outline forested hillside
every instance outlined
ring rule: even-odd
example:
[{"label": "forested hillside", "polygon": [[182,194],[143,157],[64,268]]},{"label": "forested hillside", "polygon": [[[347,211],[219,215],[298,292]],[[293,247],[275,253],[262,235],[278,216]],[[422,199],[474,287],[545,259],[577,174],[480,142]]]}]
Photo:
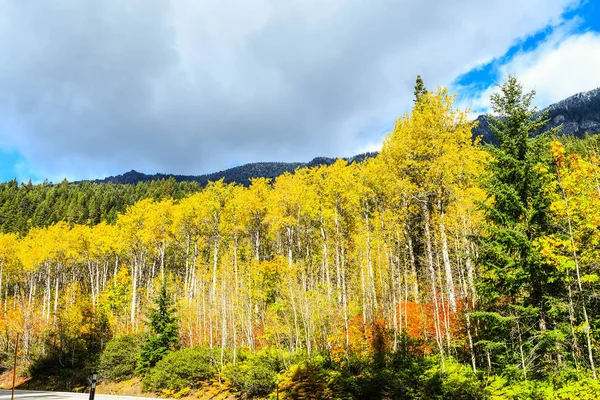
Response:
[{"label": "forested hillside", "polygon": [[[333,165],[337,159],[325,157],[318,157],[306,163],[261,162],[247,164],[210,174],[200,175],[145,174],[133,170],[123,174],[95,180],[69,183],[65,181],[58,184],[45,183],[38,185],[19,183],[15,180],[0,184],[0,232],[17,232],[24,234],[32,227],[43,227],[62,221],[70,223],[93,225],[101,222],[114,223],[118,213],[124,212],[127,207],[142,199],[149,198],[156,200],[171,198],[177,200],[189,194],[197,192],[211,182],[222,179],[225,184],[233,183],[248,186],[253,178],[259,177],[273,179],[287,172],[292,173],[297,169]],[[538,134],[542,131],[562,127],[557,133],[563,136],[575,136],[583,139],[586,133],[595,134],[600,132],[600,88],[591,91],[577,94],[550,106],[544,110],[548,117],[547,124],[531,134]],[[481,115],[476,120],[472,130],[474,138],[481,136],[481,143],[492,143],[497,145],[498,141],[491,129],[489,116]],[[342,159],[349,163],[357,163],[375,157],[378,153],[365,153]]]},{"label": "forested hillside", "polygon": [[[474,124],[444,88],[431,93],[417,87],[414,110],[398,119],[378,155],[355,164],[340,160],[332,164],[300,169],[273,179],[255,178],[249,186],[212,182],[205,187],[171,180],[129,186],[86,184],[31,187],[29,192],[45,198],[47,212],[35,211],[33,220],[21,221],[13,209],[2,209],[2,229],[21,233],[0,233],[0,346],[5,366],[19,334],[21,339],[20,363],[30,363],[29,372],[34,379],[62,367],[78,371],[80,379],[97,367],[106,382],[142,377],[143,389],[179,397],[201,389],[247,397],[311,398],[328,399],[441,399],[594,398],[600,389],[597,373],[600,314],[598,304],[600,257],[600,147],[597,137],[556,139],[556,130],[531,136],[548,122],[531,107],[532,94],[524,93],[515,78],[510,78],[492,98],[495,117],[489,120],[499,146],[485,147],[471,137]],[[100,212],[80,215],[78,198],[94,199]],[[1,189],[5,199],[20,192],[11,182]],[[28,204],[27,196],[3,204]],[[55,209],[58,204],[70,204],[66,210]]]},{"label": "forested hillside", "polygon": [[19,185],[16,180],[0,184],[0,231],[7,233],[15,232],[24,235],[33,227],[44,227],[60,222],[83,224],[91,226],[101,222],[114,223],[118,214],[124,211],[129,206],[140,200],[148,198],[156,200],[168,198],[180,199],[189,194],[197,192],[202,188],[197,182],[176,182],[172,177],[171,179],[143,182],[133,185],[109,183],[100,184],[88,182],[70,184],[66,181],[56,185],[47,183],[32,186],[31,182]]},{"label": "forested hillside", "polygon": [[[293,173],[297,168],[314,167],[333,164],[338,159],[326,157],[317,157],[308,162],[264,162],[250,163],[213,173],[202,175],[180,175],[164,174],[160,173],[151,175],[146,174],[133,170],[121,175],[113,176],[102,179],[97,179],[92,182],[99,183],[111,183],[134,184],[141,182],[160,180],[167,180],[171,178],[178,182],[196,182],[204,187],[209,182],[223,179],[225,183],[235,183],[247,186],[250,184],[250,179],[260,177],[273,179],[287,172]],[[365,153],[343,159],[349,163],[358,162],[376,156],[376,153]]]},{"label": "forested hillside", "polygon": [[[170,198],[177,200],[185,196],[198,191],[212,181],[223,179],[223,183],[237,183],[248,187],[254,177],[274,178],[287,172],[292,173],[299,168],[324,166],[334,164],[337,159],[318,157],[307,163],[260,163],[248,164],[223,171],[201,176],[188,176],[159,174],[148,175],[133,171],[114,177],[109,177],[102,180],[69,183],[65,180],[59,184],[45,183],[36,185],[20,183],[14,180],[0,184],[0,231],[5,233],[16,232],[24,234],[32,227],[44,227],[61,221],[80,224],[94,225],[100,222],[114,223],[118,213],[124,212],[127,207],[142,199],[151,198],[155,200]],[[358,162],[374,157],[377,153],[365,153],[344,160],[350,163]]]}]

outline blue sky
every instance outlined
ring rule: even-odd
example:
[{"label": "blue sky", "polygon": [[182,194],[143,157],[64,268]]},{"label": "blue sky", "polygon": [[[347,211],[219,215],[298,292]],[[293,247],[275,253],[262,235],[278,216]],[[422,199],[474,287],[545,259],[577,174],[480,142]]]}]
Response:
[{"label": "blue sky", "polygon": [[[0,181],[5,181],[15,179],[20,176],[22,177],[24,175],[21,170],[21,169],[25,162],[23,155],[17,151],[4,150],[0,149]],[[34,180],[39,180],[39,178],[32,174],[31,179]]]},{"label": "blue sky", "polygon": [[[519,52],[529,52],[533,51],[551,35],[555,30],[556,26],[548,26],[531,35],[517,39],[516,43],[504,54],[500,55],[492,61],[473,69],[466,73],[459,76],[454,82],[459,85],[473,85],[479,89],[488,87],[494,80],[497,76],[497,69],[498,65],[506,63]],[[571,33],[574,34],[579,34],[587,31],[600,32],[600,3],[596,1],[589,1],[589,0],[576,7],[565,11],[562,16],[565,21],[577,21]]]},{"label": "blue sky", "polygon": [[52,0],[30,7],[17,0],[0,0],[0,58],[11,61],[0,66],[0,179],[39,182],[96,178],[136,170],[151,173],[201,174],[255,161],[306,161],[318,156],[348,156],[364,151],[377,150],[396,117],[411,109],[413,77],[421,73],[428,87],[445,86],[457,94],[458,106],[472,108],[472,116],[487,110],[489,96],[509,72],[518,76],[527,89],[535,89],[537,105],[542,107],[573,94],[600,86],[600,6],[597,1],[557,0],[522,0],[392,1],[331,0],[325,3],[290,0],[283,8],[277,0],[226,1],[116,0]]},{"label": "blue sky", "polygon": [[[517,58],[543,52],[543,46],[553,43],[548,50],[560,56],[560,45],[572,39],[576,40],[583,35],[590,35],[597,39],[600,32],[600,2],[594,1],[584,1],[564,11],[559,24],[550,24],[534,33],[517,39],[513,45],[503,54],[496,57],[492,60],[458,76],[453,82],[451,86],[455,89],[459,103],[463,101],[476,110],[475,114],[487,110],[487,103],[481,103],[480,97],[489,95],[491,88],[501,82],[507,73],[514,74],[521,79],[518,68],[510,68],[511,63]],[[575,84],[567,87],[568,92],[562,91],[565,96],[547,96],[537,99],[539,107],[544,107],[563,98],[581,91],[591,90],[598,86],[598,80],[590,79],[588,85]],[[564,68],[565,75],[551,77],[558,80],[570,80],[569,74],[574,72]],[[528,89],[536,89],[536,82],[527,82]],[[533,63],[528,67],[532,71],[539,66]],[[582,52],[583,57],[578,62],[586,63],[585,53]],[[597,63],[592,60],[592,65],[597,68]],[[591,51],[599,49],[595,47],[589,50]],[[568,57],[565,53],[564,57]]]}]

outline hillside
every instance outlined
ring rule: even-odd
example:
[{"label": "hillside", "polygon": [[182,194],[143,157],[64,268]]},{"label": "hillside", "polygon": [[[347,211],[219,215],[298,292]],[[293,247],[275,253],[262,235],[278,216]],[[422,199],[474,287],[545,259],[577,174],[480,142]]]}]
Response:
[{"label": "hillside", "polygon": [[[69,183],[65,181],[60,184],[45,183],[38,185],[20,184],[15,180],[0,184],[0,231],[26,233],[30,228],[50,225],[59,221],[93,225],[102,221],[111,223],[115,221],[118,214],[134,203],[145,198],[159,199],[164,198],[180,199],[198,191],[210,181],[216,181],[223,178],[225,183],[236,183],[248,186],[252,177],[276,178],[286,172],[293,172],[298,168],[333,164],[336,158],[318,157],[306,162],[267,162],[251,163],[213,173],[202,175],[145,174],[134,170],[120,175],[95,180]],[[573,135],[577,137],[583,137],[585,133],[595,134],[600,132],[600,88],[587,92],[577,94],[548,107],[550,119],[547,129],[562,125],[561,135]],[[483,143],[495,143],[486,115],[478,117],[479,124],[473,131],[473,135],[483,135]],[[349,163],[358,162],[376,156],[376,151],[357,155],[346,159]]]},{"label": "hillside", "polygon": [[[101,180],[69,183],[66,180],[58,184],[44,183],[37,185],[29,184],[20,184],[15,180],[0,184],[0,231],[26,233],[31,228],[51,225],[59,221],[94,225],[102,221],[110,223],[114,222],[118,214],[122,212],[129,206],[142,199],[149,198],[157,200],[167,198],[179,199],[201,190],[210,181],[217,181],[223,177],[226,183],[238,183],[248,187],[251,178],[256,177],[276,178],[286,172],[294,172],[297,168],[333,164],[336,159],[320,157],[305,163],[253,163],[210,174],[199,176],[189,176],[158,174],[149,175],[134,171]],[[376,155],[376,153],[366,153],[347,159],[351,164]]]},{"label": "hillside", "polygon": [[[139,182],[145,182],[173,178],[178,182],[196,182],[203,186],[212,181],[216,181],[223,178],[225,183],[236,183],[248,186],[251,178],[263,177],[266,178],[275,178],[286,172],[294,172],[297,168],[310,167],[333,164],[337,159],[326,157],[317,157],[308,162],[264,162],[250,163],[213,173],[195,176],[193,175],[178,175],[158,173],[156,174],[147,174],[132,170],[121,175],[107,177],[107,178],[94,180],[95,183],[106,183],[135,184]],[[370,152],[343,159],[350,163],[357,162],[376,156],[377,152]]]}]

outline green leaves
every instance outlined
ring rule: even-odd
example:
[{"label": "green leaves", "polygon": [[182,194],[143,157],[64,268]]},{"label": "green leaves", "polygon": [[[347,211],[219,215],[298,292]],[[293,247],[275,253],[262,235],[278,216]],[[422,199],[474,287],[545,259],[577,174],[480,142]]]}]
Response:
[{"label": "green leaves", "polygon": [[136,374],[137,365],[140,355],[140,350],[142,341],[140,335],[122,335],[108,342],[100,358],[99,369],[102,378],[112,381],[120,381],[132,378]]},{"label": "green leaves", "polygon": [[203,383],[207,382],[215,376],[217,371],[217,349],[212,350],[205,347],[195,347],[176,351],[170,353],[160,360],[146,375],[143,380],[143,385],[146,390],[157,391],[164,389],[168,389],[176,391],[180,391],[186,388],[199,388]]},{"label": "green leaves", "polygon": [[152,331],[146,342],[143,344],[140,356],[139,370],[143,372],[154,366],[162,359],[165,354],[171,350],[177,345],[179,338],[179,329],[174,307],[171,306],[171,300],[167,293],[165,285],[163,283],[156,301],[156,308],[149,311],[149,325]]}]

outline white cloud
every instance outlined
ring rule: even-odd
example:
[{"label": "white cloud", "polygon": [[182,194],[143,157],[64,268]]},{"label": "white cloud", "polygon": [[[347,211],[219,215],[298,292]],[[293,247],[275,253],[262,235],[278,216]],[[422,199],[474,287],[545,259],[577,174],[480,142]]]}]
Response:
[{"label": "white cloud", "polygon": [[561,21],[561,14],[577,0],[492,0],[430,1],[352,0],[308,1],[299,0],[205,1],[183,0],[54,0],[32,4],[18,0],[0,0],[0,58],[8,61],[0,64],[0,146],[12,146],[25,156],[29,168],[39,176],[59,180],[65,175],[78,179],[120,173],[133,168],[147,172],[196,174],[223,169],[234,161],[289,160],[305,161],[315,156],[351,155],[380,140],[380,131],[371,128],[388,123],[412,105],[412,88],[417,72],[423,76],[427,86],[449,85],[458,75],[504,54],[518,39]]},{"label": "white cloud", "polygon": [[[471,108],[473,117],[490,110],[490,95],[499,91],[497,84],[503,82],[509,74],[516,76],[522,84],[526,91],[535,90],[534,105],[543,108],[579,92],[587,91],[600,87],[600,32],[591,32],[577,33],[577,24],[567,23],[556,29],[547,39],[531,50],[519,52],[503,63],[495,66],[497,71],[496,84],[490,86],[461,101],[460,107]],[[467,88],[456,87],[455,90],[467,90]]]},{"label": "white cloud", "polygon": [[[490,112],[491,103],[490,100],[491,95],[499,91],[497,84],[496,83],[480,91],[474,92],[472,96],[466,96],[457,104],[457,108],[469,110],[469,116],[471,120],[476,119],[479,115]],[[469,90],[464,87],[453,87],[454,92],[467,91]]]},{"label": "white cloud", "polygon": [[535,88],[537,104],[543,107],[555,102],[559,101],[576,93],[600,87],[600,34],[591,32],[571,36],[558,43],[548,43],[540,46],[531,52],[518,55],[503,69],[515,75],[523,82],[524,88],[531,90]]}]

